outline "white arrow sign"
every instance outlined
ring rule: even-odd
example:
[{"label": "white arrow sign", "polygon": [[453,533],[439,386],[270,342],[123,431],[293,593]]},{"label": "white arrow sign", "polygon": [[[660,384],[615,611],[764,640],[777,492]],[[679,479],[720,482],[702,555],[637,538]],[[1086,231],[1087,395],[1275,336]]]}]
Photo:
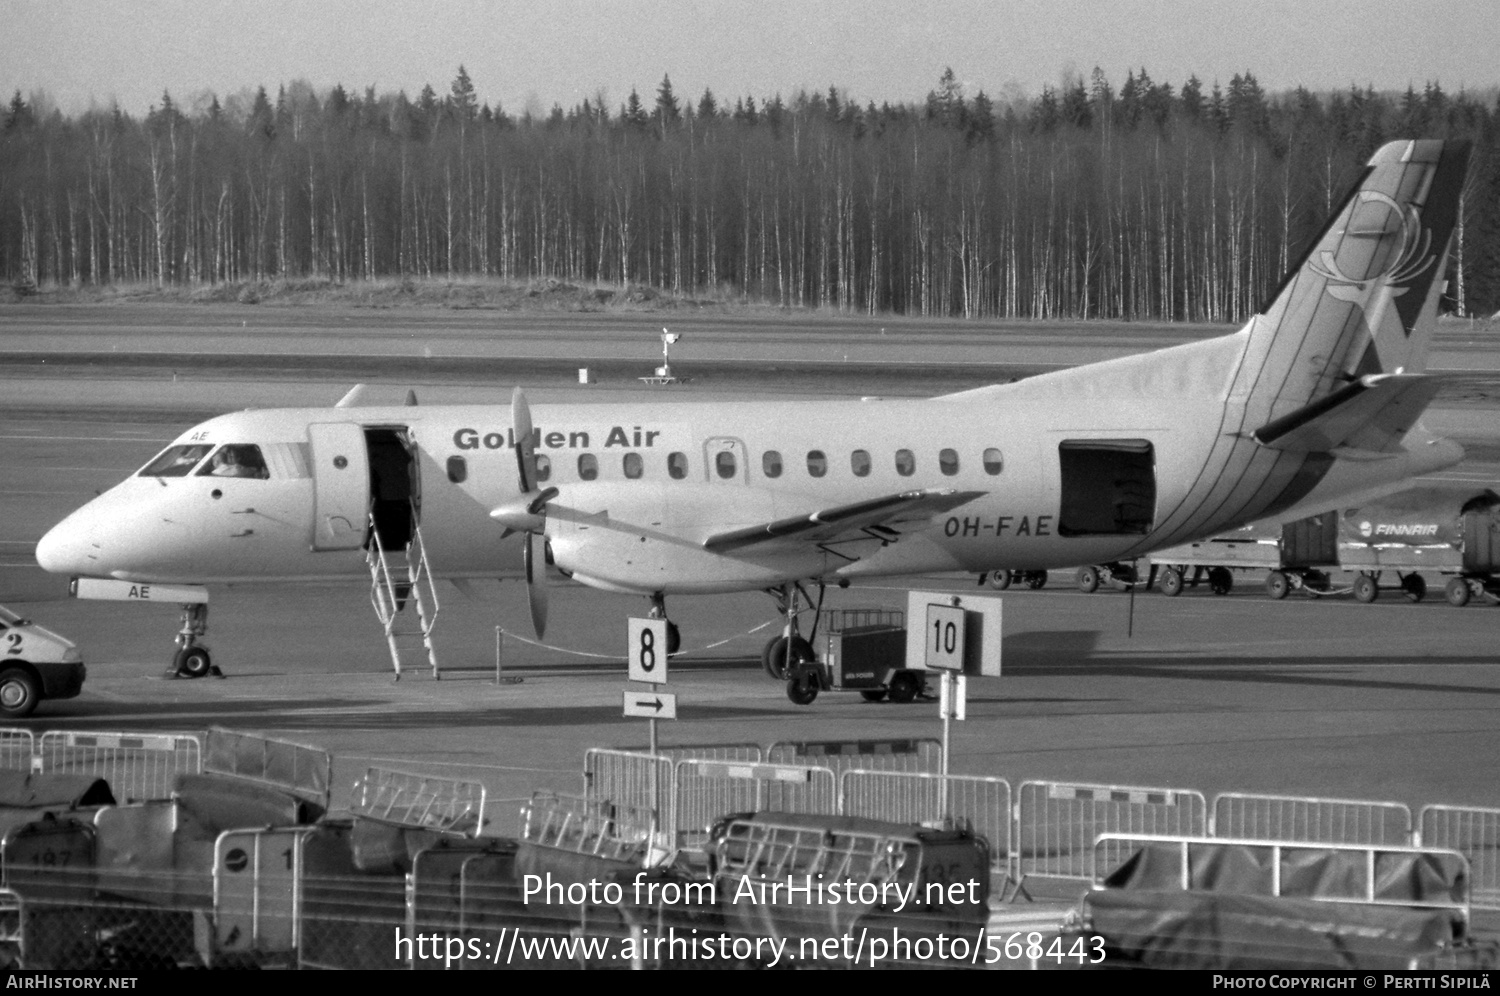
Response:
[{"label": "white arrow sign", "polygon": [[676,697],[674,693],[624,691],[623,697],[624,716],[663,719],[676,719]]}]

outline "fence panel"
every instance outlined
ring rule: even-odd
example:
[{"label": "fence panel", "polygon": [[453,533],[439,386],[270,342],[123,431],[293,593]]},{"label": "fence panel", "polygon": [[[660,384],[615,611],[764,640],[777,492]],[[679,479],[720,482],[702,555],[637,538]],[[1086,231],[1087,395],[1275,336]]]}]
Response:
[{"label": "fence panel", "polygon": [[1095,839],[1102,834],[1138,834],[1200,836],[1206,835],[1207,803],[1202,793],[1193,790],[1029,781],[1018,786],[1014,840],[1016,882],[1023,884],[1027,876],[1093,881],[1098,860],[1110,861],[1109,868],[1129,852],[1095,851]]},{"label": "fence panel", "polygon": [[666,756],[609,748],[591,748],[586,752],[584,767],[584,797],[592,802],[608,803],[656,813],[659,826],[667,828],[677,825],[671,810],[672,796],[671,788],[672,760]]},{"label": "fence panel", "polygon": [[202,768],[205,773],[233,775],[285,790],[316,803],[326,809],[330,806],[332,761],[331,755],[323,750],[293,742],[216,728],[209,730]]},{"label": "fence panel", "polygon": [[1447,848],[1463,854],[1470,862],[1472,878],[1471,897],[1474,908],[1500,909],[1500,809],[1435,805],[1427,805],[1419,813],[1419,842],[1422,847]]},{"label": "fence panel", "polygon": [[1002,871],[1008,870],[1011,848],[1011,787],[1005,779],[985,776],[951,775],[947,777],[947,811],[941,805],[943,776],[929,773],[878,771],[851,769],[843,772],[840,782],[840,812],[844,814],[904,823],[933,825],[948,821],[967,825],[989,840],[992,868]]},{"label": "fence panel", "polygon": [[31,730],[23,728],[0,728],[0,769],[8,770],[33,771],[33,758],[36,752],[34,735]]},{"label": "fence panel", "polygon": [[1223,793],[1215,797],[1209,834],[1215,837],[1360,845],[1406,845],[1412,842],[1412,814],[1408,807],[1398,802],[1286,796],[1244,793]]},{"label": "fence panel", "polygon": [[[1214,888],[1202,878],[1211,878],[1227,864],[1236,866],[1237,894],[1420,908],[1451,909],[1462,913],[1466,921],[1471,907],[1471,869],[1466,857],[1452,849],[1393,845],[1354,845],[1294,841],[1290,842],[1179,835],[1102,834],[1096,842],[1098,873],[1092,884],[1096,890],[1105,887],[1113,855],[1150,852],[1144,864],[1145,883],[1136,887],[1156,889],[1174,886],[1183,890]],[[1244,872],[1255,868],[1254,881]],[[1241,852],[1237,857],[1225,860],[1232,852]]]},{"label": "fence panel", "polygon": [[792,813],[835,814],[838,806],[837,785],[833,770],[819,766],[687,759],[674,764],[672,779],[673,810],[678,843],[696,846],[706,840],[708,829],[724,815],[768,811]]},{"label": "fence panel", "polygon": [[486,791],[483,783],[458,780],[371,767],[355,784],[350,805],[352,813],[406,826],[422,827],[450,833],[460,833],[472,837],[479,833],[484,818]]},{"label": "fence panel", "polygon": [[188,734],[130,734],[106,732],[78,732],[50,731],[43,734],[38,747],[39,771],[46,773],[70,773],[94,775],[106,779],[119,802],[161,799],[170,797],[177,774],[198,774],[202,767],[202,746],[197,736]]},{"label": "fence panel", "polygon": [[939,772],[941,768],[941,742],[931,738],[892,739],[845,741],[779,741],[770,745],[764,754],[766,763],[812,765],[829,768],[841,775],[843,771],[855,768],[878,771]]}]

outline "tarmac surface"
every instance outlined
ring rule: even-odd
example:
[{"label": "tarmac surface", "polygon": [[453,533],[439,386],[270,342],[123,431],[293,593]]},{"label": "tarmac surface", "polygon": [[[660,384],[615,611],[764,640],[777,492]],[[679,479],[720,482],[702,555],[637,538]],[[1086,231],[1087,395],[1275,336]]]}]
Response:
[{"label": "tarmac surface", "polygon": [[[164,680],[178,618],[172,606],[74,601],[31,560],[36,539],[69,511],[139,467],[168,440],[206,415],[242,407],[333,403],[385,346],[432,348],[435,360],[459,358],[475,342],[497,363],[519,355],[536,366],[425,370],[417,377],[375,368],[374,400],[399,400],[414,383],[423,403],[488,399],[507,404],[511,385],[522,382],[534,400],[616,400],[659,360],[658,314],[609,336],[587,320],[423,312],[371,315],[276,311],[277,335],[247,339],[221,309],[31,311],[0,308],[0,601],[79,643],[90,670],[82,697],[44,704],[22,725],[37,730],[197,731],[214,724],[307,743],[335,753],[335,791],[342,795],[367,763],[485,781],[495,832],[512,831],[516,804],[538,788],[578,793],[586,748],[645,744],[646,722],[620,716],[626,617],[645,614],[644,600],[595,591],[555,578],[547,646],[531,643],[524,588],[515,582],[480,584],[468,595],[444,584],[436,637],[443,680],[417,667],[397,683],[365,587],[283,586],[213,589],[207,642],[226,679]],[[1418,605],[1388,591],[1372,606],[1344,597],[1267,599],[1258,572],[1240,573],[1232,595],[1077,592],[1068,572],[1054,572],[1045,590],[1005,592],[1004,677],[971,681],[968,720],[953,725],[954,771],[1026,779],[1392,800],[1499,807],[1500,611],[1485,605],[1454,609],[1435,596]],[[927,379],[879,370],[867,323],[811,320],[763,343],[741,322],[701,337],[719,344],[690,384],[653,394],[666,400],[790,395],[808,386],[824,397],[959,389],[943,371],[973,368],[969,350],[985,348],[989,368],[1041,369],[1074,361],[1074,352],[1149,349],[1203,330],[1151,329],[1123,347],[1097,328],[1051,334],[1034,324],[999,351],[968,325],[903,323],[895,358],[931,364]],[[827,693],[799,707],[760,669],[760,649],[775,627],[771,600],[754,594],[668,599],[686,649],[670,663],[680,719],[660,725],[665,745],[939,736],[936,704],[865,703],[856,693]],[[1500,401],[1484,386],[1444,397],[1425,422],[1466,442],[1472,458],[1439,478],[1500,486]],[[909,579],[829,592],[827,605],[904,607],[906,587],[988,594],[971,576]],[[1444,332],[1435,354],[1483,385],[1497,381],[1500,351],[1490,340]],[[594,337],[594,354],[621,362],[619,376],[585,388],[575,382],[582,347],[554,330],[577,326]],[[179,346],[185,314],[220,322],[224,335],[195,339],[197,358],[174,367],[158,357]],[[314,342],[317,365],[279,367],[264,358]],[[156,353],[125,369],[98,358],[113,351]],[[497,626],[503,675],[521,683],[496,683]],[[821,354],[847,350],[860,359],[834,363]],[[1084,347],[1054,341],[1086,333]]]}]

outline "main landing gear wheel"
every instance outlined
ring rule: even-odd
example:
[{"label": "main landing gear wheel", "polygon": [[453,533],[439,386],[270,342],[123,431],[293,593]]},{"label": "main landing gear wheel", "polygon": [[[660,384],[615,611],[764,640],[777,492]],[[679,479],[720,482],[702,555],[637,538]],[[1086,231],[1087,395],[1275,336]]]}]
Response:
[{"label": "main landing gear wheel", "polygon": [[1012,582],[1011,571],[1003,569],[991,572],[987,581],[989,587],[995,590],[1006,590],[1011,586]]},{"label": "main landing gear wheel", "polygon": [[1356,599],[1363,603],[1373,603],[1378,599],[1379,591],[1378,583],[1370,574],[1362,573],[1355,578],[1353,585],[1353,593]]},{"label": "main landing gear wheel", "polygon": [[894,676],[890,683],[888,693],[890,701],[897,703],[909,703],[915,699],[920,690],[920,680],[910,672],[903,672]]},{"label": "main landing gear wheel", "polygon": [[1228,595],[1232,590],[1234,581],[1232,572],[1228,568],[1222,567],[1214,567],[1208,571],[1208,581],[1211,592],[1216,595]]},{"label": "main landing gear wheel", "polygon": [[1184,586],[1184,580],[1182,574],[1174,568],[1167,568],[1162,574],[1160,582],[1161,592],[1170,597],[1176,597],[1182,593]]},{"label": "main landing gear wheel", "polygon": [[1279,600],[1285,598],[1290,590],[1290,582],[1288,576],[1282,571],[1272,571],[1267,577],[1265,583],[1267,594],[1273,599]]},{"label": "main landing gear wheel", "polygon": [[[770,640],[763,651],[763,665],[768,675],[777,680],[786,680],[790,674],[787,665],[787,637],[781,636]],[[792,658],[791,665],[794,670],[799,665],[813,662],[816,658],[813,649],[806,640],[799,636],[792,638]]]},{"label": "main landing gear wheel", "polygon": [[1047,571],[1027,571],[1024,575],[1024,582],[1027,588],[1031,590],[1040,590],[1046,585],[1047,579]]},{"label": "main landing gear wheel", "polygon": [[1077,572],[1076,579],[1077,586],[1083,593],[1094,593],[1100,585],[1100,576],[1097,568],[1090,566],[1080,568]]},{"label": "main landing gear wheel", "polygon": [[1419,574],[1411,573],[1401,578],[1401,589],[1406,598],[1413,603],[1421,602],[1427,594],[1427,584],[1424,578]]},{"label": "main landing gear wheel", "polygon": [[661,592],[650,596],[651,607],[648,613],[648,618],[655,619],[662,619],[667,621],[667,652],[669,656],[677,653],[680,648],[681,639],[678,627],[666,617],[664,596]]},{"label": "main landing gear wheel", "polygon": [[1450,605],[1457,607],[1463,607],[1470,601],[1471,595],[1470,588],[1466,578],[1452,578],[1445,587],[1445,596]]},{"label": "main landing gear wheel", "polygon": [[31,714],[40,700],[40,691],[37,681],[28,671],[18,667],[8,669],[0,674],[0,714],[13,718],[24,717]]}]

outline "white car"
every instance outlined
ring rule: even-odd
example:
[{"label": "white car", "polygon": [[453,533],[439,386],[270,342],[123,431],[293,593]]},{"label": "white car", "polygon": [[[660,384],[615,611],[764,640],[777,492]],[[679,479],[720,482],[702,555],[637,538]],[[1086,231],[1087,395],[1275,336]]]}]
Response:
[{"label": "white car", "polygon": [[70,641],[0,606],[0,717],[23,717],[29,715],[42,699],[58,699],[75,697],[80,693],[86,673],[79,649]]}]

